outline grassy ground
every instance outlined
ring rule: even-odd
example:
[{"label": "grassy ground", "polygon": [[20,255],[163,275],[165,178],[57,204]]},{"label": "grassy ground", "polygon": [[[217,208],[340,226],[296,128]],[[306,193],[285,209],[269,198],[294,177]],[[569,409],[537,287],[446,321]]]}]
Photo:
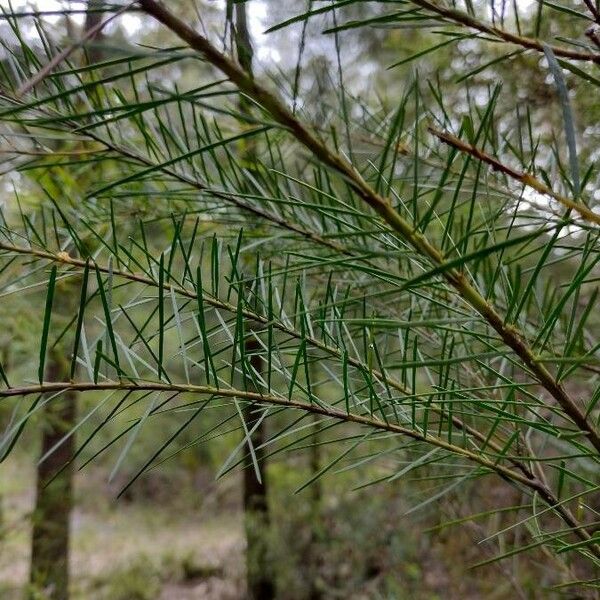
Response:
[{"label": "grassy ground", "polygon": [[[108,484],[108,471],[99,466],[76,474],[76,509],[73,514],[71,560],[72,600],[235,600],[244,598],[245,558],[244,539],[240,509],[240,480],[233,475],[215,483],[212,475],[191,469],[187,474],[170,465],[168,472],[154,471],[137,482],[130,496],[116,500],[117,492],[126,480]],[[321,525],[311,534],[316,536],[315,556],[305,554],[310,534],[306,495],[292,493],[305,476],[296,469],[274,465],[269,475],[280,483],[272,498],[273,519],[281,524],[274,553],[278,564],[278,586],[287,592],[281,599],[305,597],[311,562],[317,555],[320,566],[315,580],[323,582],[324,598],[422,600],[504,600],[558,597],[543,587],[547,583],[535,578],[544,572],[524,561],[519,567],[524,591],[516,595],[510,580],[511,565],[498,564],[473,572],[465,567],[488,557],[490,549],[477,543],[485,532],[466,529],[454,529],[430,535],[422,532],[435,521],[404,518],[406,508],[398,491],[388,487],[356,494],[331,494],[324,500]],[[0,498],[2,510],[0,533],[0,600],[22,600],[28,576],[31,509],[33,505],[34,467],[30,458],[14,452],[0,468]]]},{"label": "grassy ground", "polygon": [[[72,599],[111,600],[182,600],[219,599],[226,600],[240,598],[243,578],[243,538],[239,513],[233,509],[216,516],[208,513],[212,504],[221,500],[212,489],[195,508],[188,502],[175,503],[114,501],[114,493],[97,481],[106,479],[106,474],[89,471],[77,477],[78,508],[74,511],[71,561]],[[27,580],[29,559],[30,515],[33,505],[34,466],[21,459],[12,457],[0,469],[0,488],[3,522],[0,549],[0,597],[7,600],[20,599]]]}]

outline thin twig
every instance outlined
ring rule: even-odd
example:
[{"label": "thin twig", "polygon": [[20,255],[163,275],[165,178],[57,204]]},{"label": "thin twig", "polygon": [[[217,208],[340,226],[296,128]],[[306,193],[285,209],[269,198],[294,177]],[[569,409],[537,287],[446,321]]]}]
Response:
[{"label": "thin twig", "polygon": [[596,23],[600,24],[600,12],[596,6],[593,0],[584,0],[584,2],[586,6],[589,10],[593,17],[596,22]]},{"label": "thin twig", "polygon": [[108,151],[104,149],[84,149],[69,151],[48,150],[46,151],[22,150],[0,149],[0,154],[8,154],[45,157],[54,156],[76,156],[90,154],[97,154]]},{"label": "thin twig", "polygon": [[585,35],[600,49],[600,25],[593,24],[585,31]]},{"label": "thin twig", "polygon": [[497,159],[491,156],[480,149],[447,132],[441,131],[431,126],[427,128],[431,133],[443,142],[456,149],[490,165],[496,171],[501,172],[513,179],[529,187],[539,193],[551,197],[564,206],[578,213],[585,220],[600,226],[600,215],[594,212],[583,204],[572,200],[563,195],[556,192],[529,173],[519,171],[502,163]]},{"label": "thin twig", "polygon": [[76,42],[72,44],[56,55],[35,75],[23,84],[16,92],[18,98],[36,86],[43,80],[64,60],[73,52],[84,44],[88,40],[92,38],[96,35],[109,23],[115,18],[130,9],[137,1],[134,0],[123,7],[103,21],[87,30],[81,38]]},{"label": "thin twig", "polygon": [[[105,5],[97,9],[87,8],[69,8],[50,10],[23,10],[15,12],[4,10],[0,13],[0,22],[11,19],[28,18],[34,18],[39,19],[43,17],[82,15],[113,12],[116,8],[120,10],[121,6],[115,5]],[[140,11],[141,9],[129,6],[128,11],[133,12]]]},{"label": "thin twig", "polygon": [[[486,23],[466,13],[453,8],[438,5],[438,4],[428,0],[411,0],[412,3],[431,11],[452,21],[457,24],[465,26],[493,36],[504,41],[544,53],[543,43],[536,39],[515,34]],[[585,61],[600,64],[600,53],[581,52],[558,46],[550,46],[553,52],[557,56],[578,61]]]}]

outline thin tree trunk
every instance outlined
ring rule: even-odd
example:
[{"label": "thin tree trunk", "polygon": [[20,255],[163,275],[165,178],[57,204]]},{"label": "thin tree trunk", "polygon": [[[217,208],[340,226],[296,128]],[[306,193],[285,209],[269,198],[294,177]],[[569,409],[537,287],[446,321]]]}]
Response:
[{"label": "thin tree trunk", "polygon": [[[275,587],[268,557],[269,533],[270,525],[267,488],[265,454],[261,447],[266,438],[265,423],[256,424],[261,415],[255,411],[253,405],[247,405],[242,413],[249,432],[256,426],[255,430],[251,435],[251,442],[254,449],[255,457],[262,471],[262,476],[260,482],[256,474],[252,459],[249,454],[245,457],[244,472],[243,500],[247,548],[247,597],[251,600],[270,600],[275,597]],[[253,73],[252,65],[253,53],[250,34],[247,23],[246,8],[244,3],[235,4],[235,28],[234,35],[239,63],[249,74]],[[253,335],[250,327],[250,334],[245,343],[245,353],[249,356],[252,369],[261,374],[264,369],[264,362],[260,354],[260,345]],[[256,157],[254,145],[250,141],[244,148],[245,158],[251,163]],[[251,109],[247,99],[240,97],[240,112],[249,116]],[[252,379],[247,377],[246,387],[253,387]]]},{"label": "thin tree trunk", "polygon": [[[275,589],[268,557],[269,534],[270,524],[264,451],[261,447],[265,440],[266,433],[264,423],[260,423],[251,436],[251,441],[256,459],[261,468],[262,476],[260,482],[257,477],[251,456],[246,456],[244,467],[244,480],[243,499],[247,545],[247,597],[252,600],[269,600],[275,597]],[[257,340],[251,337],[245,343],[245,351],[250,357],[250,362],[253,369],[260,373],[263,368],[263,359],[258,353],[260,347]],[[244,419],[249,432],[254,428],[261,415],[249,403],[243,410]],[[253,385],[248,381],[247,385],[250,389]]]},{"label": "thin tree trunk", "polygon": [[[321,600],[322,594],[319,578],[319,572],[322,560],[318,544],[321,538],[321,518],[322,488],[321,479],[316,479],[311,485],[310,489],[311,493],[310,528],[310,536],[308,550],[309,591],[308,596],[309,600]],[[321,452],[320,445],[321,415],[313,414],[313,428],[309,458],[310,477],[314,476],[321,470]],[[310,369],[311,377],[314,382],[318,380],[317,370],[313,362]],[[319,390],[315,389],[316,394],[319,395]]]},{"label": "thin tree trunk", "polygon": [[[73,505],[73,460],[75,449],[75,436],[64,437],[76,424],[77,408],[77,392],[67,392],[46,402],[41,412],[42,419],[41,460],[37,467],[35,507],[33,513],[30,572],[30,599],[67,600],[69,596],[69,570],[70,518]],[[59,332],[78,309],[78,295],[81,277],[74,277],[61,281],[57,284],[52,322]],[[45,381],[68,381],[71,377],[71,355],[73,347],[74,335],[68,333],[55,346],[49,346],[46,370],[44,376]]]},{"label": "thin tree trunk", "polygon": [[[70,436],[44,460],[37,467],[36,502],[33,518],[32,546],[30,579],[32,586],[31,598],[38,597],[40,592],[49,600],[67,600],[69,584],[69,567],[70,517],[73,501],[73,476],[72,459],[74,451],[74,437]],[[76,393],[66,393],[60,397],[49,401],[43,411],[43,427],[41,453],[42,457],[55,446],[74,425],[76,416]],[[51,355],[45,378],[49,381],[63,381],[69,378],[69,363],[57,348]]]},{"label": "thin tree trunk", "polygon": [[[88,42],[88,46],[86,50],[89,63],[99,62],[102,58],[102,50],[98,45],[102,40],[104,36],[103,32],[101,31],[93,36]],[[84,25],[84,33],[90,30],[101,22],[103,17],[101,12],[86,12],[86,17]],[[88,0],[88,10],[93,9],[98,9],[104,4],[103,0]]]},{"label": "thin tree trunk", "polygon": [[[36,500],[33,515],[30,572],[30,597],[38,599],[40,592],[46,600],[69,600],[69,581],[70,519],[73,506],[73,459],[75,451],[75,436],[71,435],[60,443],[68,432],[75,426],[77,414],[77,393],[68,392],[46,403],[42,411],[42,423],[41,458],[50,453],[44,460],[38,463],[36,478]],[[65,381],[71,378],[69,355],[72,349],[70,336],[65,336],[49,353],[49,360],[45,375],[45,381]],[[70,318],[77,310],[76,299],[78,278],[62,284],[63,291],[58,298],[57,316]],[[102,18],[100,13],[87,12],[84,26],[84,32],[97,25]],[[85,63],[97,62],[102,58],[101,52],[92,46],[86,57]],[[88,0],[88,8],[96,8],[102,4],[99,0]],[[94,39],[100,39],[100,33]]]}]

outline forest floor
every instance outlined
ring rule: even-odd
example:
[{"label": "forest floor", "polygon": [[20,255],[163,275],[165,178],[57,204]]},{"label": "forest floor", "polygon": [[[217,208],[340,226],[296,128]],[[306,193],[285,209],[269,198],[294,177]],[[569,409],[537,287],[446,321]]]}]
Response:
[{"label": "forest floor", "polygon": [[[240,600],[245,597],[245,553],[239,477],[229,476],[215,482],[213,473],[196,468],[154,470],[139,480],[124,497],[117,499],[118,492],[128,481],[124,473],[109,484],[109,467],[87,467],[75,477],[75,509],[72,516],[71,579],[71,600]],[[321,546],[322,574],[328,577],[330,592],[322,597],[361,600],[376,598],[396,598],[404,600],[509,600],[528,597],[528,593],[516,594],[501,564],[486,567],[474,575],[463,567],[489,556],[483,547],[472,542],[484,533],[466,534],[455,529],[448,535],[425,536],[421,532],[430,522],[416,523],[396,535],[405,508],[401,502],[394,503],[381,493],[368,496],[369,511],[358,510],[366,498],[342,495],[329,498],[336,506],[324,516],[327,546]],[[22,600],[28,577],[31,530],[31,514],[34,502],[34,465],[30,456],[15,451],[0,467],[0,600]],[[296,568],[280,573],[287,598],[307,596],[290,593],[306,588],[306,566],[303,554],[292,546],[307,536],[297,525],[304,498],[290,492],[279,498],[279,517],[291,516],[277,555],[284,558],[279,568],[296,564]],[[279,481],[294,474],[294,468],[270,474]],[[524,564],[523,581],[534,581]],[[534,597],[553,599],[554,593]]]},{"label": "forest floor", "polygon": [[[190,507],[174,506],[170,503],[116,501],[108,499],[88,482],[77,485],[78,505],[73,514],[71,564],[73,600],[234,600],[242,597],[244,543],[240,513],[235,510],[228,510],[216,517],[203,518],[204,510],[194,510]],[[30,517],[33,506],[34,473],[32,465],[11,457],[0,469],[1,526],[0,531],[0,597],[6,600],[21,599],[27,583],[29,561]],[[95,498],[87,496],[95,491]]]}]

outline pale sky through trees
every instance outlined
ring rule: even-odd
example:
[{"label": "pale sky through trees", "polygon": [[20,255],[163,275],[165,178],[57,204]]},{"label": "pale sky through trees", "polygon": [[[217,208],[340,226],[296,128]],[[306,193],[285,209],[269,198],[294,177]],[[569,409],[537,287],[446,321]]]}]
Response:
[{"label": "pale sky through trees", "polygon": [[[267,6],[263,0],[252,0],[247,7],[250,26],[254,42],[257,47],[257,59],[262,60],[268,60],[277,62],[281,60],[280,52],[275,49],[267,47],[266,42],[267,35],[262,34],[265,28],[264,23],[267,16]],[[75,10],[85,10],[87,3],[83,1],[77,1],[67,2],[59,0],[0,0],[0,8],[17,11],[31,7],[43,11],[56,11],[68,8]],[[135,35],[141,28],[141,19],[137,14],[127,13],[118,17],[118,23],[131,35]],[[216,7],[224,10],[226,4],[224,0],[208,0]],[[84,14],[71,16],[76,23],[83,24]],[[50,23],[57,22],[60,17],[49,15],[44,18]],[[106,29],[109,33],[114,24],[109,24]]]}]

